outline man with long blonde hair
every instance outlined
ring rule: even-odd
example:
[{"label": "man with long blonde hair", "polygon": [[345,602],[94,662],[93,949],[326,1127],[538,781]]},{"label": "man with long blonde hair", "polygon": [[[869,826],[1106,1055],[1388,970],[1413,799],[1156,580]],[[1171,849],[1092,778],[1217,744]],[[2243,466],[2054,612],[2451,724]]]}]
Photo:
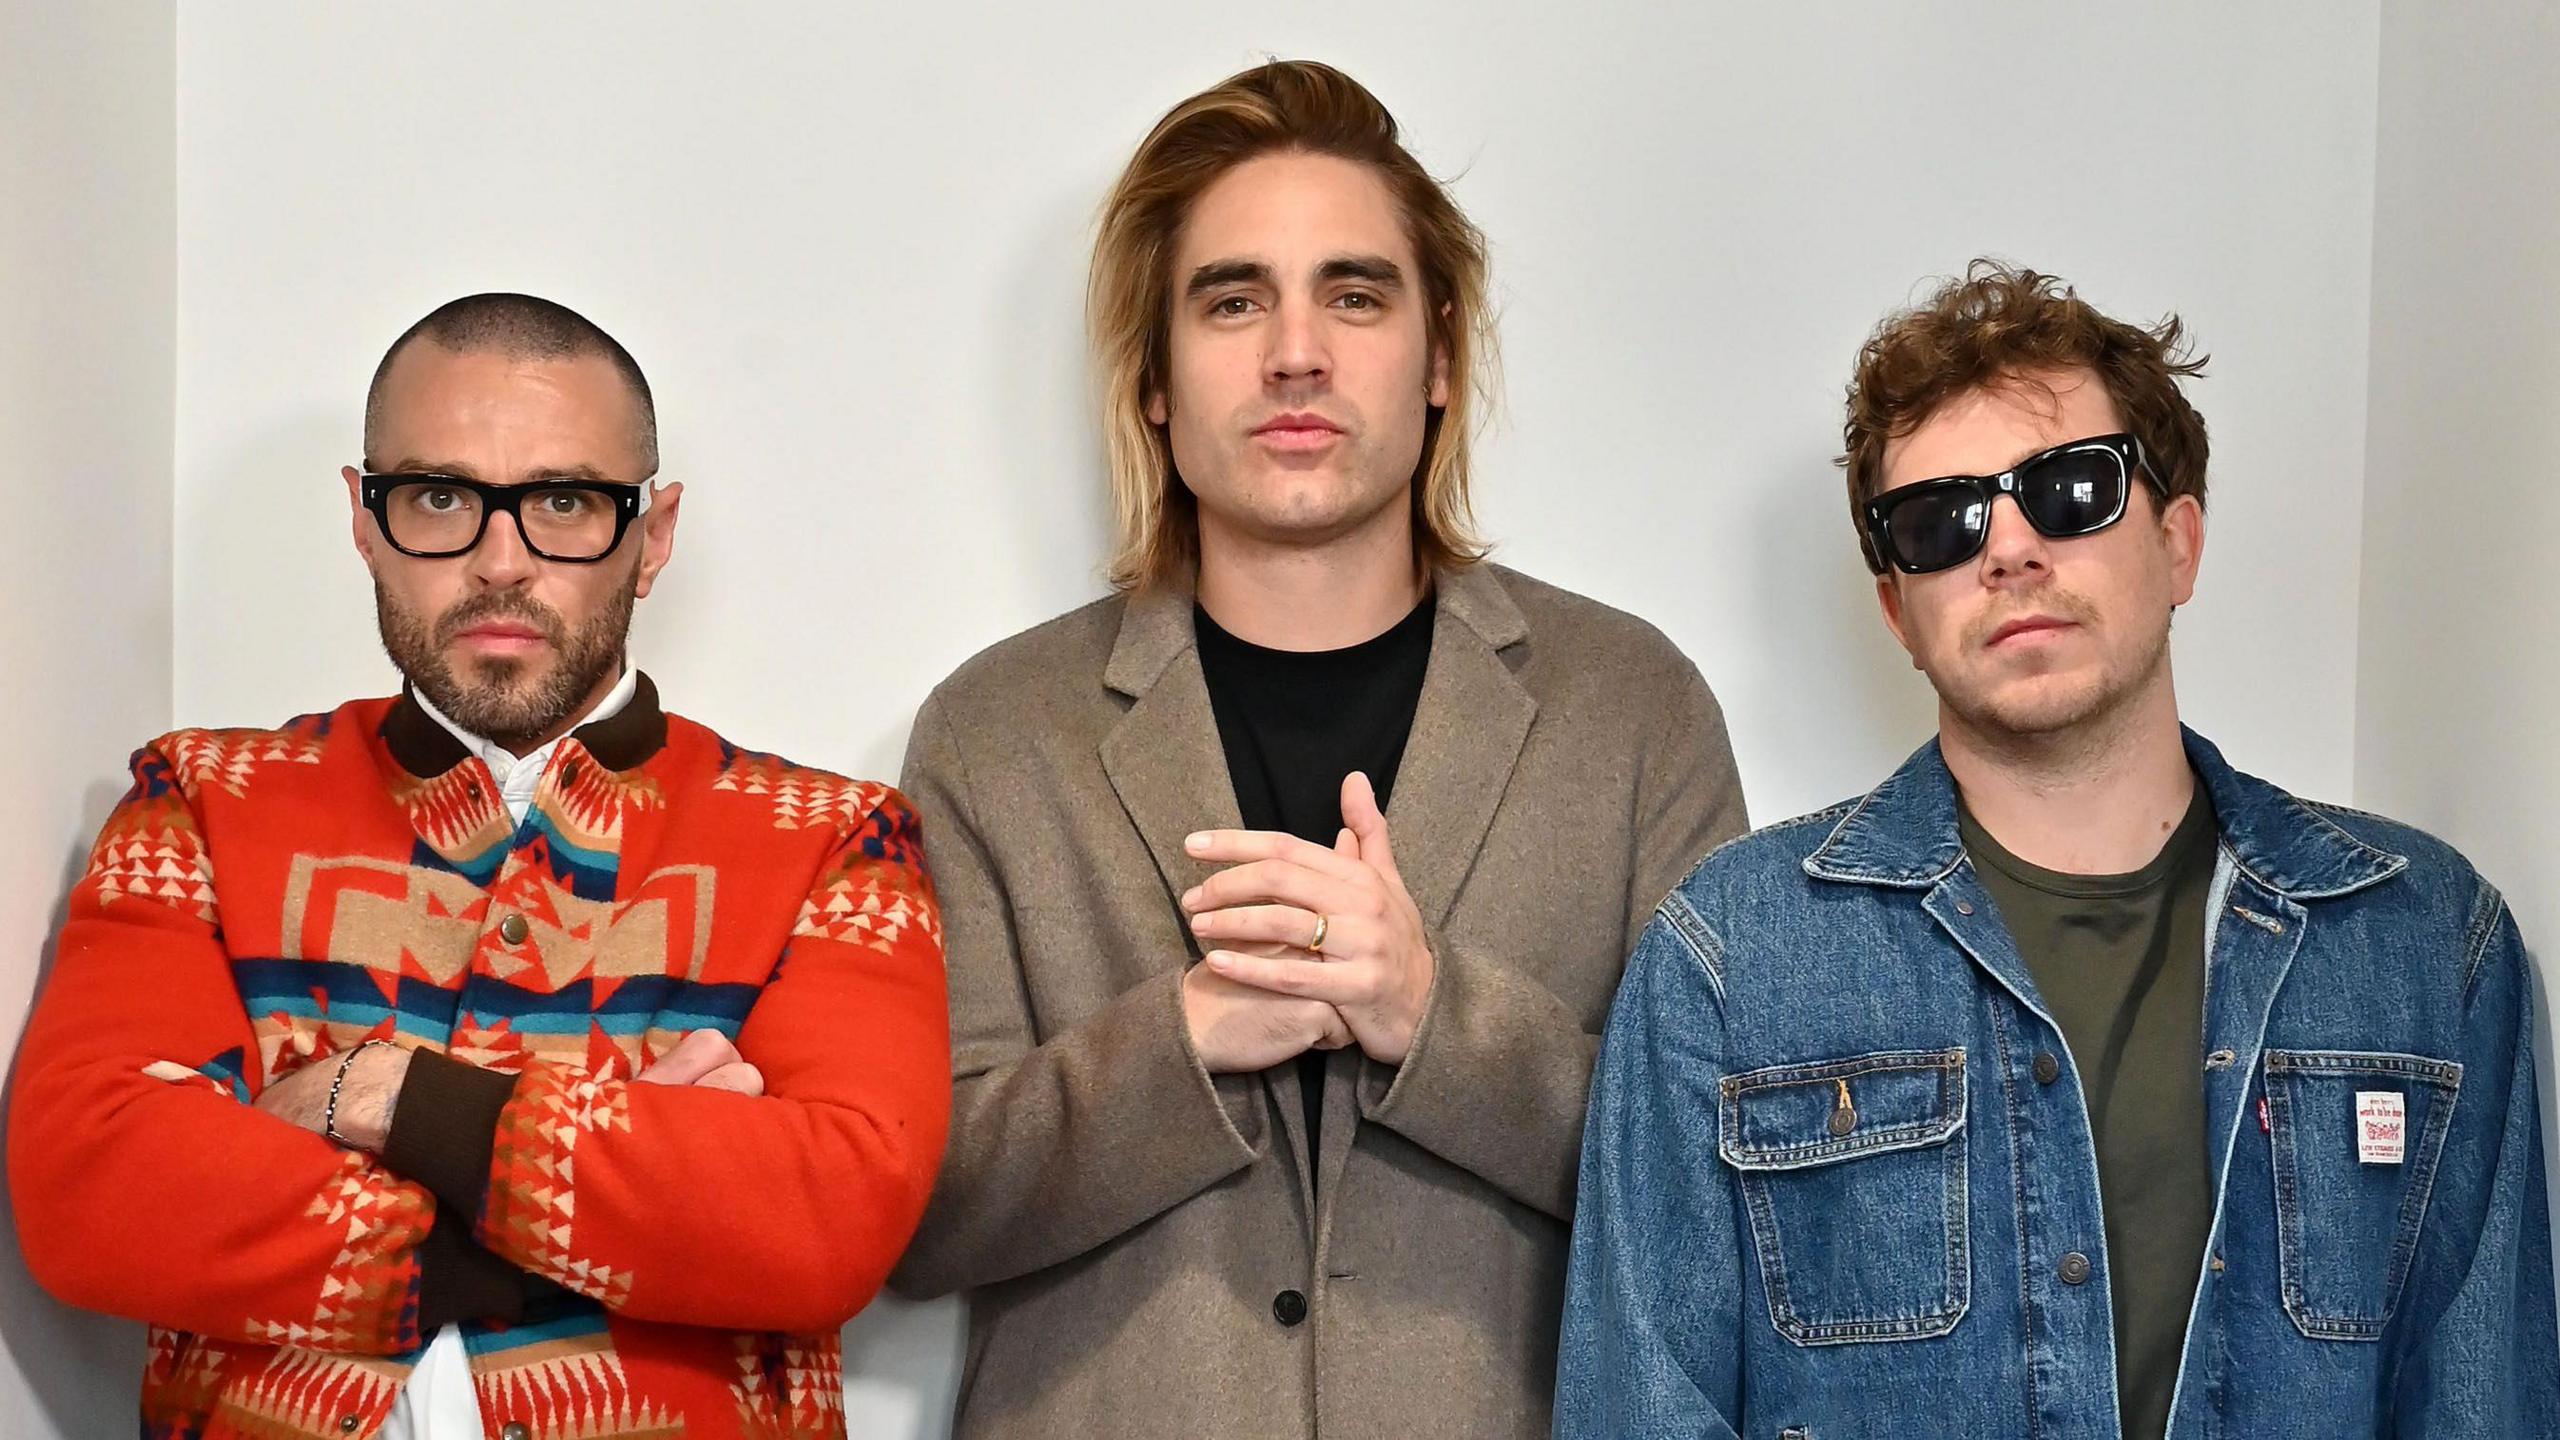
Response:
[{"label": "man with long blonde hair", "polygon": [[945,909],[955,1037],[955,1139],[924,1228],[895,1282],[918,1295],[967,1290],[975,1303],[956,1434],[978,1436],[1546,1435],[1581,1110],[1603,1013],[1631,941],[1666,890],[1744,817],[1719,709],[1693,667],[1655,630],[1623,614],[1487,563],[1468,516],[1469,442],[1491,355],[1484,242],[1368,91],[1329,66],[1273,61],[1177,105],[1144,141],[1103,208],[1090,297],[1119,530],[1112,596],[993,647],[942,684],[919,713],[906,768]]}]

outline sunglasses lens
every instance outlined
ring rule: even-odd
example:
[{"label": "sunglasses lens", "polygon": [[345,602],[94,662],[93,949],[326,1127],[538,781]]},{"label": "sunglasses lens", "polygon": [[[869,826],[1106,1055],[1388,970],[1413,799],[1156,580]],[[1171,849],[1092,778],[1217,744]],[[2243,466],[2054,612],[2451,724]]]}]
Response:
[{"label": "sunglasses lens", "polygon": [[2113,523],[2124,511],[2128,480],[2122,459],[2111,450],[2093,449],[2068,451],[2048,458],[2020,474],[2020,503],[2037,530],[2050,537],[2063,538],[2090,534]]},{"label": "sunglasses lens", "polygon": [[1921,572],[1939,571],[1961,563],[1979,550],[1987,527],[1988,507],[1979,493],[1959,485],[1942,488],[1926,488],[1899,501],[1887,513],[1887,532],[1895,559],[1907,570]]}]

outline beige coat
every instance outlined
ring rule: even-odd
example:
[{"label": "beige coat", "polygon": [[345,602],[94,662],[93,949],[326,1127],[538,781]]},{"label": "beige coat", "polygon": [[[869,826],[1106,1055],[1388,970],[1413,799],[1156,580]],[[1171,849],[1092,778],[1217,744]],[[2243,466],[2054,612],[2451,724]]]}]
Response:
[{"label": "beige coat", "polygon": [[1211,871],[1182,850],[1190,831],[1240,823],[1197,655],[1190,593],[1165,589],[1098,602],[994,646],[940,685],[919,712],[901,786],[918,806],[946,926],[956,1086],[949,1151],[928,1217],[892,1283],[914,1295],[973,1292],[957,1437],[1180,1437],[1185,1440],[1546,1436],[1587,1077],[1624,957],[1658,901],[1711,846],[1743,829],[1742,802],[1719,709],[1691,663],[1657,631],[1621,612],[1487,564],[1441,577],[1429,667],[1387,815],[1399,865],[1429,931],[1437,979],[1402,1068],[1332,1053],[1312,1206],[1297,1067],[1211,1078],[1188,1043],[1178,981],[1197,953],[1175,899]]}]

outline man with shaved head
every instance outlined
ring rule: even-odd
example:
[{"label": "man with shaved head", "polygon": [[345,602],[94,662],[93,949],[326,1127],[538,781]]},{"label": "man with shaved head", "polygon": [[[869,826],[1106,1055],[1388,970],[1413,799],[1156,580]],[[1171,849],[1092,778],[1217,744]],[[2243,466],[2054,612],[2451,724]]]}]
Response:
[{"label": "man with shaved head", "polygon": [[922,1213],[948,1123],[947,1030],[938,910],[922,869],[915,815],[895,790],[792,765],[667,713],[625,652],[632,613],[670,559],[683,487],[658,483],[654,403],[626,349],[575,311],[529,296],[489,293],[445,304],[394,342],[367,396],[363,466],[344,469],[356,546],[372,573],[381,637],[406,689],[264,730],[183,730],[148,744],[72,898],[54,971],[21,1048],[9,1120],[10,1181],[29,1266],[61,1298],[153,1325],[141,1414],[145,1439],[334,1436],[426,1440],[843,1435],[837,1332],[879,1286]]}]

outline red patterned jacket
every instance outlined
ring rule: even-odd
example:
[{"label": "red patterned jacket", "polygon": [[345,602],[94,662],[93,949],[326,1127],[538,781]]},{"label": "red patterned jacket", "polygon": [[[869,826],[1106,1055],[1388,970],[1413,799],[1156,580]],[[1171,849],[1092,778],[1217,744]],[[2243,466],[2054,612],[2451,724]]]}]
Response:
[{"label": "red patterned jacket", "polygon": [[[487,769],[410,700],[365,700],[270,731],[181,731],[147,746],[72,898],[54,969],[20,1050],[9,1118],[8,1168],[23,1247],[35,1276],[67,1302],[152,1323],[141,1430],[147,1440],[370,1436],[383,1422],[417,1352],[443,1323],[461,1322],[487,1434],[513,1440],[842,1436],[838,1328],[871,1298],[918,1222],[946,1139],[948,1047],[940,929],[910,808],[898,793],[734,748],[703,727],[663,713],[645,676],[628,708],[559,744],[522,825],[511,821]],[[377,1037],[415,1051],[382,1158],[349,1151],[249,1106],[266,1084]],[[726,1031],[766,1078],[767,1096],[631,1083],[635,1069],[699,1027]]]}]

